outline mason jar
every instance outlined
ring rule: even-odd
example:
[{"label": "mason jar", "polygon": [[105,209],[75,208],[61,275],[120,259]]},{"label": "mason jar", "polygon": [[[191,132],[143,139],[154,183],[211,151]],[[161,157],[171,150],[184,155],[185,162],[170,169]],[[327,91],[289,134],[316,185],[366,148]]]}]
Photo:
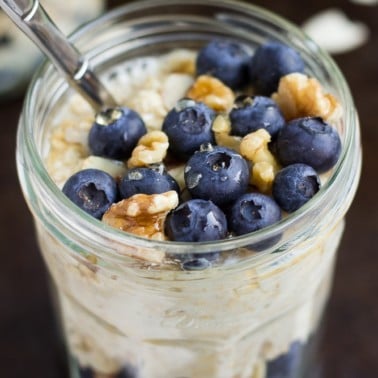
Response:
[{"label": "mason jar", "polygon": [[[298,50],[304,59],[307,74],[316,78],[340,101],[343,111],[341,120],[336,125],[342,141],[342,151],[339,159],[317,194],[301,208],[274,225],[250,234],[214,242],[192,243],[150,240],[112,228],[86,214],[71,203],[52,179],[46,168],[52,130],[57,123],[59,110],[75,96],[48,61],[39,69],[28,91],[19,124],[17,144],[17,162],[20,181],[26,200],[33,215],[39,245],[54,287],[56,309],[70,358],[71,377],[99,376],[104,377],[184,378],[308,377],[315,351],[313,347],[330,290],[336,252],[343,232],[345,215],[354,196],[359,179],[361,160],[358,118],[347,83],[331,58],[295,26],[266,10],[247,4],[226,0],[215,0],[183,2],[179,0],[157,0],[132,3],[110,12],[75,33],[71,39],[87,57],[104,82],[113,80],[121,65],[132,59],[157,56],[178,48],[196,50],[216,37],[237,41],[252,50],[268,39],[280,41]],[[205,269],[183,270],[174,257],[206,254],[216,251],[222,257]],[[88,107],[75,105],[75,112],[92,112]],[[262,245],[263,241],[266,248],[253,251],[250,246]]]}]

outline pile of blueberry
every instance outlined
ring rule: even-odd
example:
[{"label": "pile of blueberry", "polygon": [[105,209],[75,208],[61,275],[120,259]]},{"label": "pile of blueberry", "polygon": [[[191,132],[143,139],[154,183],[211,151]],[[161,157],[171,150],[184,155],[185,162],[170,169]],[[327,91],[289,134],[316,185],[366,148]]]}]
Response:
[{"label": "pile of blueberry", "polygon": [[[331,169],[339,158],[341,142],[336,129],[318,117],[305,117],[286,122],[275,102],[269,97],[277,88],[280,77],[293,72],[304,72],[304,64],[300,54],[288,46],[275,42],[269,42],[257,48],[252,56],[236,43],[224,41],[212,41],[200,50],[196,61],[197,75],[205,74],[214,76],[239,93],[229,117],[233,135],[242,136],[262,128],[271,134],[270,148],[283,168],[276,176],[271,195],[261,194],[250,185],[250,163],[234,150],[216,144],[212,128],[217,113],[204,104],[190,99],[182,99],[168,113],[161,128],[168,135],[170,159],[185,161],[185,197],[180,191],[177,183],[162,166],[154,166],[129,169],[124,177],[118,182],[107,173],[94,169],[83,170],[73,175],[64,185],[63,192],[76,204],[99,220],[112,203],[139,193],[150,194],[176,190],[181,197],[181,204],[167,216],[165,230],[169,240],[189,242],[211,241],[252,232],[276,223],[281,219],[282,211],[290,213],[298,209],[316,194],[320,186],[319,174]],[[126,160],[142,135],[147,131],[140,115],[127,108],[106,111],[98,117],[89,134],[89,144],[92,154],[112,159]],[[257,95],[253,96],[243,95],[242,89],[248,85],[252,85]]]}]

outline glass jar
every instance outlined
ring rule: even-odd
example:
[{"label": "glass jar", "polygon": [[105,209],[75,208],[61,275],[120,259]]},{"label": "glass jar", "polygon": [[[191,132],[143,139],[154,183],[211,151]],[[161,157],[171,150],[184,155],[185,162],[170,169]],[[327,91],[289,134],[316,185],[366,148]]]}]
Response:
[{"label": "glass jar", "polygon": [[[164,53],[178,47],[196,49],[215,37],[236,40],[252,49],[266,40],[278,40],[296,48],[305,60],[307,73],[318,78],[325,88],[338,98],[343,108],[343,118],[336,126],[341,136],[343,147],[340,159],[325,183],[313,199],[298,210],[273,226],[250,234],[226,240],[194,244],[148,240],[111,228],[80,211],[62,193],[48,174],[44,161],[49,149],[49,137],[56,112],[72,93],[50,64],[45,64],[37,73],[28,92],[19,125],[17,159],[20,182],[35,222],[39,245],[56,289],[57,311],[61,320],[71,359],[71,377],[84,376],[91,371],[109,377],[125,376],[154,378],[165,377],[228,377],[304,377],[309,368],[309,346],[315,337],[329,292],[336,251],[343,231],[344,217],[354,196],[359,179],[361,160],[358,119],[347,84],[332,59],[294,26],[271,13],[251,5],[225,0],[192,1],[187,3],[178,0],[162,1],[139,1],[113,11],[75,33],[72,40],[88,57],[103,80],[112,77],[113,68],[125,60]],[[178,255],[205,254],[216,251],[220,259],[206,270],[183,271],[174,257]],[[265,249],[253,253],[248,247],[270,240]],[[150,258],[140,260],[142,253]]]}]

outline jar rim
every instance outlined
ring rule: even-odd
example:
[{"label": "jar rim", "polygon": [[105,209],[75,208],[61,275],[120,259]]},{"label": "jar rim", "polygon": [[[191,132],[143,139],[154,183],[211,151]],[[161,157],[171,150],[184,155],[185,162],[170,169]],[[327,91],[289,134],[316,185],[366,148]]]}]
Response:
[{"label": "jar rim", "polygon": [[[224,7],[230,10],[237,8],[247,13],[274,21],[281,27],[289,30],[309,46],[318,57],[328,72],[332,72],[333,77],[339,86],[338,90],[343,98],[339,98],[343,105],[343,119],[345,127],[345,138],[340,157],[334,168],[331,176],[314,197],[299,209],[273,225],[249,234],[238,236],[228,239],[214,241],[193,243],[170,241],[158,241],[145,238],[118,230],[95,219],[81,210],[69,200],[55,184],[45,168],[41,155],[33,138],[26,138],[27,150],[31,163],[35,167],[38,183],[47,195],[55,199],[54,205],[61,213],[59,219],[65,224],[73,223],[71,216],[75,216],[75,228],[87,231],[82,234],[89,238],[93,235],[102,237],[104,249],[112,250],[107,243],[110,239],[116,244],[131,244],[136,247],[159,249],[173,254],[190,252],[203,253],[216,250],[221,251],[238,248],[265,240],[275,234],[279,234],[301,222],[311,213],[315,212],[320,205],[325,204],[327,194],[338,188],[342,176],[346,174],[348,169],[347,162],[348,158],[353,152],[358,135],[358,121],[351,94],[345,79],[331,57],[304,34],[299,28],[277,15],[267,10],[250,4],[226,0],[206,0],[206,6]],[[157,0],[153,2],[143,0],[123,5],[86,24],[71,35],[70,39],[74,42],[94,31],[99,26],[136,10],[152,8],[157,8],[162,5],[182,5],[181,0]],[[23,128],[26,135],[32,135],[33,125],[30,121],[33,117],[35,109],[35,103],[33,99],[38,93],[40,80],[51,68],[50,62],[45,62],[35,74],[27,92],[19,128]],[[202,1],[196,0],[189,5],[205,6]],[[257,253],[258,257],[266,254],[268,250]]]}]

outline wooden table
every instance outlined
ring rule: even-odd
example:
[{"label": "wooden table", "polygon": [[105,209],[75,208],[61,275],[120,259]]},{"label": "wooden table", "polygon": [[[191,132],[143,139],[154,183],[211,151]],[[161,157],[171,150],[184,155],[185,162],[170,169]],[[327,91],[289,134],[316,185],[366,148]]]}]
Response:
[{"label": "wooden table", "polygon": [[[378,176],[377,172],[378,154],[378,7],[363,6],[347,1],[334,1],[333,6],[341,7],[350,18],[364,22],[370,29],[370,39],[365,45],[353,51],[335,57],[346,77],[354,94],[361,121],[364,152],[364,164],[361,182],[357,196],[347,216],[347,224],[336,268],[335,282],[327,314],[324,339],[321,345],[324,363],[322,378],[378,378],[378,211],[377,196]],[[0,277],[0,377],[9,378],[33,377],[42,378],[62,378],[66,376],[64,362],[60,357],[46,282],[44,266],[36,245],[31,218],[20,191],[16,173],[14,155],[16,126],[22,103],[21,98],[0,104],[1,123],[0,134],[0,181],[1,185],[0,208],[0,244],[1,252]],[[329,2],[322,0],[311,2],[288,0],[281,2],[270,0],[256,2],[299,24],[315,13],[329,7]],[[112,6],[122,1],[110,1]]]}]

